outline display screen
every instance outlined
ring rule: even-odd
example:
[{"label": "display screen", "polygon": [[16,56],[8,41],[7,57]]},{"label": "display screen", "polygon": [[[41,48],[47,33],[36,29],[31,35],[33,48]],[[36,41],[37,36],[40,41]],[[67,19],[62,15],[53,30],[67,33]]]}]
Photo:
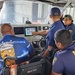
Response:
[{"label": "display screen", "polygon": [[35,31],[36,32],[37,31],[37,27],[25,27],[25,36],[31,36],[33,34],[31,33]]},{"label": "display screen", "polygon": [[24,28],[22,27],[14,27],[14,30],[15,34],[24,34]]}]

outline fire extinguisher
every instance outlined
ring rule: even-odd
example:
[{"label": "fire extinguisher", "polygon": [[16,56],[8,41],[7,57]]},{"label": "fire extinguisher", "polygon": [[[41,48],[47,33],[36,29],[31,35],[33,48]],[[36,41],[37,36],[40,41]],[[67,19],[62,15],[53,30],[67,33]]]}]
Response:
[{"label": "fire extinguisher", "polygon": [[10,75],[17,75],[17,65],[11,65],[10,68]]}]

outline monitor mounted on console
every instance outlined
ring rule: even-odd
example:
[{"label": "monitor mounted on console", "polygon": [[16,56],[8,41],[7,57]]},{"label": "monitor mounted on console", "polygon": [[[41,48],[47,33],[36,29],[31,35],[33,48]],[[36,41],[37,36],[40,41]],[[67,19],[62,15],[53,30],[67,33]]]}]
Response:
[{"label": "monitor mounted on console", "polygon": [[37,31],[37,27],[33,27],[35,26],[31,27],[26,27],[24,28],[24,32],[25,36],[32,36],[32,32],[36,32]]}]

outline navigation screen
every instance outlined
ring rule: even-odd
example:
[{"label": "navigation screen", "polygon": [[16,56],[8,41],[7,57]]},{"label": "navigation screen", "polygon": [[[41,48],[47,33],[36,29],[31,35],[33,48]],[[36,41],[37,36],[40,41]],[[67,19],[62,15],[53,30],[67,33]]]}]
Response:
[{"label": "navigation screen", "polygon": [[24,34],[24,28],[22,27],[14,27],[14,30],[15,34]]},{"label": "navigation screen", "polygon": [[37,31],[37,27],[25,27],[25,36],[31,36],[33,31],[37,32],[35,31]]}]

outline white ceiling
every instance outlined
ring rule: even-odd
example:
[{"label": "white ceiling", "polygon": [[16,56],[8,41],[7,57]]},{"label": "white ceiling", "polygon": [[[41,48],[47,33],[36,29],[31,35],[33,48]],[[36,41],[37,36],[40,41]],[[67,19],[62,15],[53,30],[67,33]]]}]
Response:
[{"label": "white ceiling", "polygon": [[[68,1],[75,2],[75,0],[44,0],[45,1],[56,2],[67,2]],[[1,1],[39,1],[37,0],[0,0]],[[41,1],[42,1],[42,0],[38,0]]]},{"label": "white ceiling", "polygon": [[[49,1],[55,3],[67,3],[68,1],[71,2],[72,5],[75,6],[75,0],[46,0],[44,1]],[[38,0],[0,0],[0,10],[2,8],[3,4],[4,1],[38,1]],[[41,1],[43,0],[40,0]]]}]

